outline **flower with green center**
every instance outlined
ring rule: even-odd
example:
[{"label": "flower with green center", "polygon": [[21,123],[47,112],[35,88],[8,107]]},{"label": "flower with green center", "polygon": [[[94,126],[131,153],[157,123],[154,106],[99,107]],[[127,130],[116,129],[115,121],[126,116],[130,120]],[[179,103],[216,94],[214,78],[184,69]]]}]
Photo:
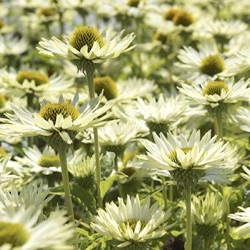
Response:
[{"label": "flower with green center", "polygon": [[201,105],[207,108],[216,108],[221,106],[223,109],[230,105],[234,104],[241,101],[248,101],[249,99],[250,89],[249,84],[250,86],[250,80],[245,81],[243,78],[235,82],[234,78],[228,78],[223,81],[218,80],[214,81],[204,82],[198,85],[193,85],[183,84],[179,89],[180,91],[186,98],[191,105]]},{"label": "flower with green center", "polygon": [[181,11],[179,8],[171,8],[169,9],[163,14],[163,18],[166,20],[173,21],[174,17]]},{"label": "flower with green center", "polygon": [[23,148],[24,155],[21,157],[19,156],[15,156],[15,160],[21,164],[22,164],[23,168],[29,169],[28,170],[32,173],[40,173],[44,175],[49,175],[55,173],[61,172],[61,168],[59,168],[60,164],[59,158],[58,156],[52,148],[48,147],[46,147],[42,150],[41,150],[36,146],[34,145],[33,147]]},{"label": "flower with green center", "polygon": [[201,62],[200,69],[203,74],[206,74],[210,76],[213,76],[217,74],[222,72],[223,71],[225,67],[225,63],[223,59],[219,54],[214,54],[216,55],[208,55],[208,56],[203,58]]},{"label": "flower with green center", "polygon": [[197,84],[202,82],[207,81],[215,80],[219,78],[232,76],[236,74],[234,71],[231,71],[232,67],[235,63],[235,58],[228,58],[223,54],[219,52],[216,44],[210,41],[208,41],[198,45],[198,51],[191,47],[185,47],[179,51],[179,53],[177,56],[180,62],[176,62],[175,65],[180,71],[180,78],[185,80],[190,84]]},{"label": "flower with green center", "polygon": [[204,96],[209,95],[214,95],[216,94],[220,96],[222,93],[222,91],[228,92],[229,91],[229,87],[224,83],[226,82],[220,81],[210,81],[212,82],[208,82],[204,87],[202,91],[202,93]]},{"label": "flower with green center", "polygon": [[42,216],[41,208],[34,209],[34,205],[26,208],[20,206],[19,209],[14,209],[14,203],[7,210],[3,211],[0,210],[0,248],[7,249],[46,249],[57,250],[55,249],[73,250],[73,246],[68,242],[73,239],[74,231],[73,225],[66,220],[68,220],[63,211],[56,211],[51,213],[47,219],[41,220]]},{"label": "flower with green center", "polygon": [[20,71],[16,76],[16,80],[20,83],[22,84],[25,80],[30,81],[34,81],[36,86],[37,86],[48,83],[49,81],[49,79],[47,75],[43,73],[32,71]]},{"label": "flower with green center", "polygon": [[184,113],[186,108],[185,102],[184,102],[178,98],[165,96],[161,93],[158,98],[153,98],[153,97],[146,101],[141,98],[137,98],[136,107],[134,111],[135,116],[145,121],[151,132],[155,131],[158,135],[161,132],[166,134],[170,130],[171,130],[183,122]]},{"label": "flower with green center", "polygon": [[167,230],[173,226],[173,224],[167,225],[166,222],[170,218],[171,214],[171,209],[169,209],[165,212],[156,203],[150,206],[150,199],[148,196],[141,205],[140,201],[139,196],[131,197],[128,194],[126,204],[122,198],[118,198],[118,206],[114,202],[106,203],[105,209],[99,209],[96,216],[95,215],[94,220],[91,224],[91,227],[97,232],[103,235],[109,236],[120,243],[116,246],[119,248],[133,247],[130,249],[141,249],[140,246],[142,246],[149,241],[153,239],[159,238],[166,234],[166,230]]},{"label": "flower with green center", "polygon": [[103,77],[96,77],[94,78],[94,82],[95,92],[99,95],[103,90],[103,94],[107,99],[108,100],[116,98],[118,95],[118,89],[116,83],[111,77],[107,76]]},{"label": "flower with green center", "polygon": [[[147,155],[141,155],[140,157],[144,162],[144,166],[147,167],[160,170],[166,170],[182,185],[188,180],[191,184],[194,180],[194,185],[201,179],[212,181],[224,182],[228,182],[228,172],[232,172],[233,166],[227,166],[226,164],[230,158],[235,163],[234,151],[228,144],[220,140],[217,140],[217,136],[211,137],[211,131],[207,132],[202,138],[200,131],[193,130],[191,134],[188,138],[183,134],[176,136],[169,132],[166,138],[161,132],[159,136],[155,133],[153,133],[154,142],[147,140],[140,139],[147,151]],[[217,179],[216,175],[220,176]]]},{"label": "flower with green center", "polygon": [[73,32],[71,36],[65,38],[65,43],[55,37],[50,40],[43,38],[38,47],[39,53],[53,58],[64,59],[71,61],[72,63],[76,65],[78,70],[84,72],[89,69],[92,69],[97,67],[108,59],[118,57],[121,53],[125,53],[135,47],[130,45],[136,36],[132,33],[122,38],[124,31],[121,31],[117,36],[109,29],[106,30],[106,34],[104,36],[97,30],[93,27],[80,26],[76,28]]},{"label": "flower with green center", "polygon": [[207,192],[205,195],[197,196],[193,196],[192,199],[192,213],[197,229],[197,233],[203,238],[209,238],[213,239],[218,229],[217,226],[219,225],[220,221],[225,213],[226,213],[226,200],[218,193],[211,192]]},{"label": "flower with green center", "polygon": [[228,217],[234,220],[241,222],[245,222],[246,223],[242,225],[233,229],[233,233],[241,238],[250,238],[250,207],[245,208],[241,207],[238,208],[241,210],[241,211],[234,214],[229,214],[229,216]]},{"label": "flower with green center", "polygon": [[[90,190],[94,192],[96,183],[95,178],[95,169],[96,167],[94,155],[91,157],[87,157],[80,160],[71,160],[71,161],[68,166],[69,171],[72,175],[73,177],[73,181],[86,190]],[[77,150],[79,151],[74,153],[78,154],[80,153],[82,154],[84,152]]]},{"label": "flower with green center", "polygon": [[173,17],[172,22],[173,20],[174,25],[179,26],[177,25],[181,25],[185,27],[190,26],[194,21],[194,19],[191,13],[188,12],[183,10],[179,10],[181,11],[177,11]]},{"label": "flower with green center", "polygon": [[45,72],[41,71],[32,70],[21,70],[17,72],[15,70],[9,71],[2,69],[1,74],[3,85],[7,93],[13,95],[20,97],[31,94],[37,96],[43,96],[43,98],[47,98],[52,95],[53,97],[58,96],[58,97],[67,90],[74,84],[74,79],[67,76],[63,74],[55,74],[48,76]]},{"label": "flower with green center", "polygon": [[58,103],[50,103],[48,102],[43,105],[39,113],[32,113],[24,107],[11,104],[14,114],[6,114],[7,118],[1,118],[2,123],[1,126],[1,134],[12,134],[12,136],[39,136],[55,149],[66,146],[72,143],[77,133],[85,130],[90,127],[95,127],[102,126],[107,118],[112,114],[108,112],[114,104],[110,101],[101,107],[99,107],[102,96],[91,99],[83,106],[78,109],[76,106],[78,102],[78,95],[75,95],[72,103],[64,101],[65,100],[61,97]]},{"label": "flower with green center", "polygon": [[[239,107],[239,108],[236,113],[235,116],[235,121],[240,128],[242,130],[248,132],[250,132],[250,123],[249,119],[250,115],[250,111],[248,107]],[[246,171],[246,168],[245,169]],[[250,172],[249,173],[250,175]]]}]

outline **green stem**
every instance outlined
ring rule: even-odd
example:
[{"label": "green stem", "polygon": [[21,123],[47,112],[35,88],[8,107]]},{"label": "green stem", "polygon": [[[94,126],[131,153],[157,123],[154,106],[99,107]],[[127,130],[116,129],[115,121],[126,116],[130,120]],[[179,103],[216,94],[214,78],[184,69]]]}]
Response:
[{"label": "green stem", "polygon": [[218,136],[218,138],[223,138],[223,126],[222,121],[221,112],[216,111],[214,117],[214,126],[215,132]]},{"label": "green stem", "polygon": [[161,176],[162,184],[162,194],[164,201],[164,207],[166,211],[167,209],[167,192],[166,185],[166,181],[164,176]]},{"label": "green stem", "polygon": [[[96,169],[96,173],[97,191],[97,201],[98,207],[102,207],[102,201],[100,188],[101,178],[101,173],[100,160],[99,143],[98,136],[98,132],[97,128],[93,128],[94,136],[94,147],[95,151]],[[92,70],[92,68],[86,72],[87,79],[88,83],[89,93],[90,98],[93,98],[95,94],[93,78],[94,78],[94,67]]]},{"label": "green stem", "polygon": [[[124,196],[123,189],[119,178],[118,176],[117,181],[119,195],[122,199]],[[117,173],[118,171],[118,159],[117,155],[115,155],[114,162],[114,168]]]},{"label": "green stem", "polygon": [[68,215],[71,222],[74,222],[74,215],[72,202],[70,190],[69,181],[67,164],[66,151],[64,148],[60,148],[58,152],[59,154],[60,161],[62,173],[62,178],[64,190],[66,203]]},{"label": "green stem", "polygon": [[186,229],[187,233],[186,240],[186,245],[185,250],[192,250],[192,224],[191,201],[191,188],[190,184],[186,184],[188,185],[185,185],[186,197]]}]

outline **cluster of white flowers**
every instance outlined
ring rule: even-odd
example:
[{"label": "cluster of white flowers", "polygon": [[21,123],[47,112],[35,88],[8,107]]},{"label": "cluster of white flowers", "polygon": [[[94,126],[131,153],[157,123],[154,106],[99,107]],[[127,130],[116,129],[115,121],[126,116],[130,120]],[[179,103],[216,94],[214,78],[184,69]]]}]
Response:
[{"label": "cluster of white flowers", "polygon": [[[0,250],[77,249],[122,249],[127,250],[156,249],[192,249],[192,243],[196,241],[197,249],[246,249],[250,239],[249,198],[250,164],[249,160],[250,114],[250,55],[249,0],[236,1],[184,0],[171,1],[163,0],[8,0],[0,3],[0,203]],[[226,188],[230,189],[230,195],[224,193]]]}]

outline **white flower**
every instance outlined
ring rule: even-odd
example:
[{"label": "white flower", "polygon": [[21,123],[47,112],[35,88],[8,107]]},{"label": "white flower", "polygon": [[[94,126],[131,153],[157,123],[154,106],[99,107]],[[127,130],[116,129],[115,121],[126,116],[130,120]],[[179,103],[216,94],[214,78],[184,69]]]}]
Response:
[{"label": "white flower", "polygon": [[37,71],[30,69],[24,69],[18,72],[16,72],[14,68],[9,71],[5,69],[1,69],[1,79],[3,86],[6,90],[5,91],[14,95],[22,96],[26,94],[32,94],[36,96],[41,96],[45,97],[52,96],[59,96],[68,89],[72,87],[73,83],[74,83],[73,78],[70,78],[63,74],[54,74],[49,76],[45,73],[41,71]]},{"label": "white flower", "polygon": [[32,209],[30,208],[33,207],[35,212],[36,211],[38,207],[42,209],[53,197],[52,195],[49,195],[49,189],[46,189],[43,184],[38,182],[39,181],[33,181],[26,186],[22,185],[21,190],[17,189],[14,185],[10,186],[10,190],[0,190],[0,210],[4,210],[2,211],[8,210],[11,206],[13,210],[18,211],[20,207]]},{"label": "white flower", "polygon": [[0,35],[0,55],[3,56],[13,55],[17,56],[20,55],[28,50],[28,40],[24,37],[20,38],[16,37],[12,34],[7,34],[5,35]]},{"label": "white flower", "polygon": [[105,113],[111,108],[113,104],[112,102],[108,102],[101,107],[99,107],[102,95],[96,98],[92,98],[86,105],[78,109],[75,107],[78,101],[77,94],[71,103],[65,102],[61,97],[58,103],[45,103],[42,107],[39,113],[33,113],[26,109],[25,107],[12,104],[12,108],[15,114],[6,114],[7,118],[1,118],[1,134],[6,135],[10,134],[13,136],[20,136],[24,137],[35,136],[42,136],[43,140],[48,140],[56,147],[63,143],[71,144],[76,132],[83,131],[90,127],[97,127],[105,124],[105,119],[110,116],[110,113]]},{"label": "white flower", "polygon": [[102,127],[98,129],[99,140],[101,145],[106,146],[113,146],[124,145],[126,144],[132,140],[145,135],[148,133],[147,129],[146,129],[140,125],[143,125],[135,120],[129,119],[131,120],[123,121],[117,121]]},{"label": "white flower", "polygon": [[10,206],[8,210],[0,211],[0,217],[1,233],[0,237],[1,247],[3,246],[10,250],[35,250],[40,249],[47,250],[45,249],[58,250],[67,250],[74,249],[72,245],[68,242],[73,238],[74,230],[72,223],[67,223],[68,219],[65,215],[65,212],[59,211],[52,212],[49,217],[42,221],[38,222],[38,220],[41,214],[41,208],[35,209],[32,207],[20,207],[17,211]]},{"label": "white flower", "polygon": [[96,64],[100,64],[104,62],[108,59],[118,57],[122,53],[131,50],[134,46],[129,47],[136,36],[132,33],[122,38],[124,30],[117,35],[110,29],[106,29],[104,38],[94,27],[83,27],[85,26],[76,28],[71,37],[65,35],[65,41],[63,42],[55,37],[50,40],[43,38],[38,47],[39,53],[49,57],[68,60],[74,63],[80,71],[85,71],[87,66],[91,63]]},{"label": "white flower", "polygon": [[[232,166],[235,162],[234,158],[235,154],[233,149],[226,143],[221,140],[217,140],[217,136],[211,137],[211,131],[208,131],[202,138],[200,132],[200,131],[193,130],[189,138],[182,134],[176,136],[169,132],[166,138],[161,132],[159,136],[155,133],[153,133],[154,143],[148,140],[140,140],[146,149],[148,154],[140,156],[145,162],[144,165],[150,168],[163,170],[167,170],[173,175],[180,173],[191,173],[189,174],[199,173],[198,179],[207,179],[210,181],[215,181],[219,179],[218,177],[215,179],[211,177],[219,175],[223,182],[228,182],[228,172],[232,171]],[[233,159],[231,163],[229,159]],[[196,178],[194,176],[189,178]]]},{"label": "white flower", "polygon": [[241,210],[242,210],[242,212],[238,212],[234,214],[229,214],[231,215],[227,216],[233,219],[241,222],[245,222],[246,223],[241,226],[240,226],[233,230],[234,233],[239,235],[241,237],[250,237],[250,207],[245,208],[241,207],[238,208]]},{"label": "white flower", "polygon": [[248,108],[244,107],[239,107],[239,108],[236,113],[234,119],[235,117],[236,122],[243,131],[250,132],[250,123],[249,119],[250,111]]},{"label": "white flower", "polygon": [[143,100],[142,98],[138,98],[137,100],[136,107],[134,111],[135,112],[135,116],[146,121],[150,128],[150,124],[155,125],[161,125],[165,124],[166,126],[175,127],[183,121],[183,116],[186,105],[185,101],[181,100],[178,98],[169,97],[162,95],[164,94],[160,94],[158,98],[151,98],[147,101]]},{"label": "white flower", "polygon": [[235,82],[234,78],[228,78],[223,81],[218,80],[207,82],[203,82],[200,84],[196,84],[190,85],[186,84],[182,84],[181,88],[179,88],[180,92],[189,100],[191,104],[200,104],[207,107],[210,106],[214,108],[222,104],[232,104],[236,103],[240,101],[249,101],[250,90],[249,86],[250,80],[241,79]]},{"label": "white flower", "polygon": [[204,19],[199,22],[199,26],[196,30],[197,33],[198,31],[198,36],[205,36],[210,38],[214,38],[217,42],[226,44],[229,40],[245,31],[247,29],[247,25],[239,20],[222,20],[224,19],[214,20],[210,18],[208,19]]},{"label": "white flower", "polygon": [[233,65],[237,59],[233,58],[226,58],[223,54],[219,52],[216,44],[210,41],[198,45],[198,51],[191,47],[185,47],[181,49],[177,57],[180,61],[175,63],[175,65],[179,71],[181,79],[185,79],[188,83],[193,84],[216,79],[222,77],[226,77],[234,75],[230,71]]},{"label": "white flower", "polygon": [[114,202],[106,203],[105,209],[99,209],[97,216],[94,217],[94,222],[91,223],[92,228],[96,231],[103,235],[110,236],[121,243],[117,246],[120,248],[128,246],[134,243],[134,245],[147,242],[149,240],[163,236],[169,228],[174,225],[166,225],[165,222],[170,218],[171,214],[170,208],[165,213],[162,208],[158,207],[157,202],[150,207],[150,199],[148,196],[142,204],[140,204],[140,200],[138,195],[135,197],[127,196],[127,200],[125,204],[123,198],[118,198],[118,206]]},{"label": "white flower", "polygon": [[43,151],[40,151],[38,147],[34,145],[32,148],[23,148],[24,155],[23,157],[15,156],[15,160],[21,164],[22,164],[24,168],[27,168],[30,172],[35,173],[41,173],[45,175],[49,175],[55,172],[61,172],[59,156],[57,156],[54,150],[48,147],[45,147]]},{"label": "white flower", "polygon": [[218,224],[220,220],[226,211],[226,205],[225,200],[223,200],[222,196],[217,193],[211,192],[209,192],[204,195],[198,196],[192,196],[192,214],[194,218],[195,223],[202,225],[208,225],[210,226]]}]

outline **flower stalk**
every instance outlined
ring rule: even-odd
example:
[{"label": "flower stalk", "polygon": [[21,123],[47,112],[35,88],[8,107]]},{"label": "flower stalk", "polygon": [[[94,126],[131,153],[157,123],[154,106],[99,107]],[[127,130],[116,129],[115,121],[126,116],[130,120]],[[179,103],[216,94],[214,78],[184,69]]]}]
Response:
[{"label": "flower stalk", "polygon": [[223,137],[223,125],[222,121],[221,112],[217,111],[215,111],[214,118],[214,125],[215,133],[219,136],[217,137],[222,139]]},{"label": "flower stalk", "polygon": [[[100,156],[99,147],[98,130],[97,128],[93,128],[94,138],[94,148],[95,152],[96,168],[96,175],[97,197],[97,201],[98,207],[102,207],[102,201],[100,188],[101,178]],[[89,67],[89,70],[86,71],[87,83],[88,81],[89,94],[90,98],[93,98],[95,94],[94,85],[94,72],[95,68],[93,67]]]},{"label": "flower stalk", "polygon": [[62,178],[64,190],[66,203],[69,220],[74,223],[74,216],[73,207],[70,190],[69,181],[68,170],[67,165],[66,152],[64,147],[59,147],[59,150],[58,150],[61,167],[62,173]]},{"label": "flower stalk", "polygon": [[191,203],[191,187],[190,183],[187,183],[184,188],[185,188],[186,207],[186,241],[186,245],[185,250],[192,250],[192,220]]}]

